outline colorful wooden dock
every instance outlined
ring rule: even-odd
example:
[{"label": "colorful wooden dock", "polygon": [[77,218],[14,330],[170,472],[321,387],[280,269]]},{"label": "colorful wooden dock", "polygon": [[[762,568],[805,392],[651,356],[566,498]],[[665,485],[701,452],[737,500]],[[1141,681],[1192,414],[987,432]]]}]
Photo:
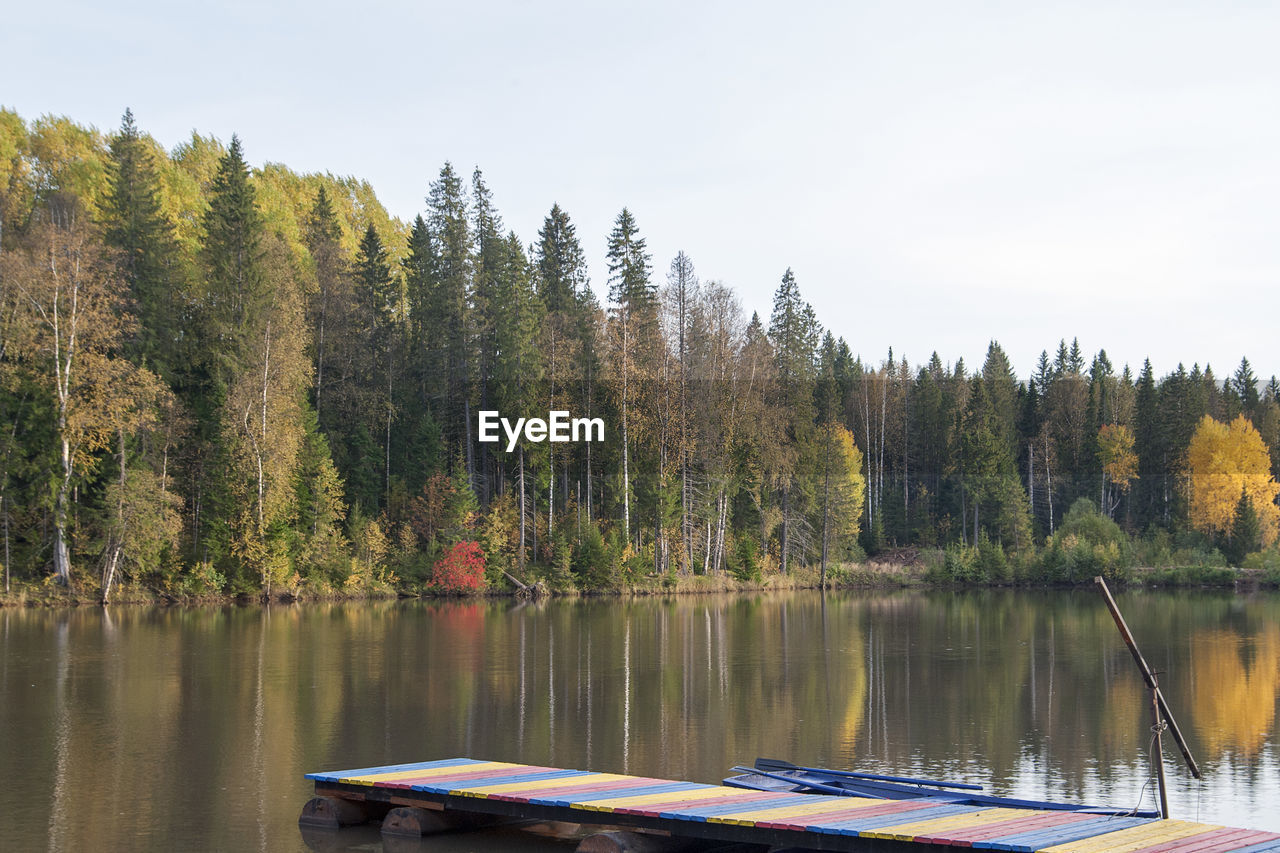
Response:
[{"label": "colorful wooden dock", "polygon": [[[520,819],[614,826],[684,838],[828,851],[921,851],[920,844],[1026,853],[1280,853],[1280,834],[1185,821],[931,803],[919,800],[883,800],[821,795],[764,792],[715,785],[462,758],[311,774],[318,798],[307,805],[311,815],[346,824],[379,818],[387,825],[427,830],[467,824],[468,818]],[[431,827],[418,818],[440,816]]]}]

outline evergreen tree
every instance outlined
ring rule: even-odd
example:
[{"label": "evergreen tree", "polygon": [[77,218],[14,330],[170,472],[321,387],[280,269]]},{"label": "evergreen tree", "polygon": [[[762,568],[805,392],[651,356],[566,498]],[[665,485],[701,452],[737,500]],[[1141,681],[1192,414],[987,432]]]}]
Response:
[{"label": "evergreen tree", "polygon": [[334,379],[333,373],[341,371],[337,366],[328,364],[334,357],[333,333],[349,323],[351,303],[348,280],[348,264],[341,243],[341,227],[325,187],[321,184],[306,223],[306,241],[315,269],[316,286],[310,297],[308,305],[308,319],[313,330],[314,364],[314,403],[318,424],[328,426],[325,416],[325,383]]},{"label": "evergreen tree", "polygon": [[270,292],[262,268],[264,223],[255,203],[255,191],[238,137],[233,135],[230,147],[220,162],[211,188],[209,206],[203,220],[205,236],[201,251],[206,273],[204,297],[201,306],[205,350],[212,362],[211,371],[215,394],[224,392],[226,384],[242,365],[246,350],[257,337],[257,330],[270,300]]},{"label": "evergreen tree", "polygon": [[377,405],[373,413],[383,442],[381,480],[385,497],[391,488],[391,430],[395,414],[394,371],[400,304],[399,282],[392,274],[384,245],[374,226],[370,222],[362,238],[353,271],[358,306],[366,322],[367,336],[366,340],[372,372],[370,384],[379,389],[376,395]]},{"label": "evergreen tree", "polygon": [[116,249],[120,271],[132,297],[138,321],[130,348],[134,360],[149,365],[166,377],[173,366],[175,340],[180,330],[183,282],[180,253],[171,224],[162,212],[159,199],[159,183],[150,149],[138,130],[131,111],[126,109],[120,130],[111,140],[108,190],[103,200],[104,239],[107,245]]},{"label": "evergreen tree", "polygon": [[1008,445],[1011,455],[1016,456],[1016,452],[1018,409],[1017,405],[1018,383],[1009,359],[997,342],[993,340],[989,344],[987,355],[982,370],[982,376],[993,411],[997,436]]},{"label": "evergreen tree", "polygon": [[1252,419],[1257,412],[1260,400],[1256,379],[1248,359],[1243,357],[1235,374],[1227,385],[1237,396],[1245,414]]},{"label": "evergreen tree", "polygon": [[1133,503],[1139,528],[1144,528],[1159,518],[1161,506],[1162,450],[1160,438],[1159,398],[1150,358],[1144,360],[1143,368],[1139,376],[1136,389],[1134,427],[1135,451],[1138,457],[1137,481]]},{"label": "evergreen tree", "polygon": [[[467,475],[474,483],[474,449],[472,445],[470,396],[475,367],[471,349],[471,306],[474,265],[473,236],[469,221],[469,211],[462,180],[447,161],[430,188],[425,233],[429,235],[428,272],[422,297],[423,321],[429,323],[423,338],[414,342],[428,389],[449,444],[459,452],[467,468]],[[416,229],[410,251],[417,253]]]},{"label": "evergreen tree", "polygon": [[800,552],[796,542],[796,524],[807,509],[801,471],[811,462],[814,415],[812,389],[815,371],[815,358],[821,330],[812,307],[802,299],[792,270],[788,267],[775,293],[768,335],[774,351],[774,360],[777,379],[776,404],[781,409],[789,452],[778,454],[772,476],[780,494],[782,517],[780,549],[783,572],[787,572],[791,554]]},{"label": "evergreen tree", "polygon": [[629,542],[631,529],[631,448],[632,440],[630,426],[633,404],[637,391],[636,384],[637,362],[643,365],[652,352],[645,352],[645,344],[651,339],[654,316],[655,288],[650,279],[651,259],[631,212],[625,206],[618,216],[608,242],[607,260],[609,275],[609,289],[614,331],[617,392],[620,400],[622,431],[622,495],[624,528]]},{"label": "evergreen tree", "polygon": [[539,292],[548,312],[570,312],[576,306],[579,292],[587,287],[587,271],[584,253],[576,235],[576,230],[568,215],[556,203],[547,215],[542,228],[538,233],[539,240],[536,250]]},{"label": "evergreen tree", "polygon": [[1260,550],[1262,543],[1262,529],[1260,520],[1247,491],[1243,490],[1234,512],[1230,536],[1225,550],[1228,561],[1236,567],[1243,565],[1245,557]]}]

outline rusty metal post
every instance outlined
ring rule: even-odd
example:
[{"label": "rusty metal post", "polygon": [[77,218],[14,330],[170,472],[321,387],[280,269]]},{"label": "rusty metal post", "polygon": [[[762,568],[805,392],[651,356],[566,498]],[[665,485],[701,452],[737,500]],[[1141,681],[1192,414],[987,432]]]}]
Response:
[{"label": "rusty metal post", "polygon": [[1164,728],[1158,701],[1159,692],[1158,687],[1153,687],[1151,692],[1155,758],[1159,790],[1161,817],[1169,820],[1170,814],[1167,795],[1165,771],[1163,760],[1162,745],[1162,732]]}]

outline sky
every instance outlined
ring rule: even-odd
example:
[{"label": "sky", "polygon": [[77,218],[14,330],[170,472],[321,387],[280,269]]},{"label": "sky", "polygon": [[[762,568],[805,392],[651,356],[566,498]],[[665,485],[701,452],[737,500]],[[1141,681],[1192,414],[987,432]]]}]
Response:
[{"label": "sky", "polygon": [[170,149],[196,131],[226,140],[239,133],[249,161],[366,178],[391,212],[407,221],[423,210],[429,184],[446,160],[465,174],[480,166],[507,226],[529,244],[553,202],[567,210],[586,249],[596,291],[606,294],[605,241],[620,209],[630,207],[650,250],[659,283],[677,251],[689,254],[701,279],[723,281],[767,321],[774,290],[788,267],[825,328],[876,363],[889,352],[919,365],[933,353],[977,368],[996,339],[1025,378],[1041,352],[1076,337],[1089,355],[1104,347],[1117,370],[1150,358],[1158,377],[1185,363],[1211,364],[1222,378],[1247,356],[1260,376],[1280,373],[1280,59],[1280,5],[1260,2],[916,2],[368,2],[47,2],[10,3],[0,27],[0,103],[29,119],[55,113],[110,132],[130,106],[141,128]]}]

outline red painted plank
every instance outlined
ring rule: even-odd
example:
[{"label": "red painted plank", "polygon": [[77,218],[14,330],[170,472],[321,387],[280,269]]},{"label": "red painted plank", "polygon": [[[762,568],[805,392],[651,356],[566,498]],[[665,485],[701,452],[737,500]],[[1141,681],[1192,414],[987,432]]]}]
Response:
[{"label": "red painted plank", "polygon": [[1241,849],[1269,840],[1280,839],[1280,835],[1263,831],[1228,827],[1223,828],[1147,847],[1132,853],[1207,853]]},{"label": "red painted plank", "polygon": [[687,807],[692,808],[718,806],[742,805],[745,811],[750,806],[779,798],[781,792],[759,792],[743,789],[743,793],[737,796],[688,798],[649,804],[631,809],[616,809],[616,813],[644,816],[657,816],[664,812]]},{"label": "red painted plank", "polygon": [[957,846],[972,846],[973,842],[1012,835],[1033,830],[1053,827],[1096,818],[1096,815],[1065,811],[1051,811],[1049,812],[1037,812],[1030,815],[995,824],[989,824],[959,829],[947,837],[948,841],[938,841],[931,838],[920,838],[916,840],[934,843],[951,843]]},{"label": "red painted plank", "polygon": [[404,778],[391,781],[374,783],[377,787],[396,788],[409,788],[417,784],[441,785],[476,780],[494,779],[525,774],[554,771],[559,768],[531,766],[510,767],[465,773]]},{"label": "red painted plank", "polygon": [[[689,798],[687,790],[672,795],[672,798],[646,803],[642,805],[628,808],[613,808],[614,812],[619,814],[649,816],[656,816],[662,812],[685,806],[720,804],[728,805],[739,801],[736,796]],[[743,796],[750,796],[749,792],[744,789]]]},{"label": "red painted plank", "polygon": [[[668,781],[644,777],[633,777],[629,779],[618,779],[568,785],[561,784],[537,789],[532,789],[516,793],[490,794],[488,799],[517,802],[525,802],[535,799],[609,790],[618,790],[622,792],[628,789],[655,785]],[[547,780],[551,782],[561,782],[564,780]]]},{"label": "red painted plank", "polygon": [[850,808],[832,812],[821,812],[792,819],[784,819],[774,822],[758,822],[755,826],[773,829],[803,829],[812,826],[832,824],[865,816],[870,817],[887,814],[906,813],[936,807],[936,803],[920,797],[920,799],[887,801],[882,805]]}]

